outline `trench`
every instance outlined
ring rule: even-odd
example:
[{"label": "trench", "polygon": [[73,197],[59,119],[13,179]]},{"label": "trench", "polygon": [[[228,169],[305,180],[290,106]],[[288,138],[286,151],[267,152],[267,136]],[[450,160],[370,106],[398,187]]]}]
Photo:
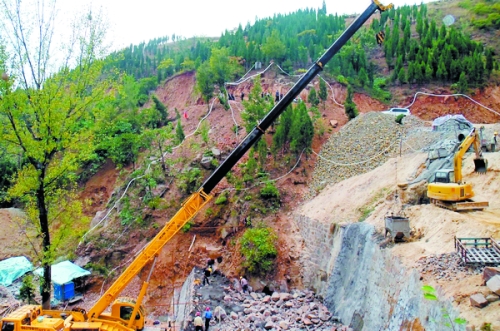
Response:
[{"label": "trench", "polygon": [[[451,330],[445,325],[447,322],[444,310],[453,318],[459,316],[449,301],[429,301],[424,298],[418,271],[406,269],[397,259],[392,256],[390,250],[379,247],[379,237],[371,224],[358,223],[339,226],[335,223],[327,224],[313,220],[303,215],[296,215],[295,220],[304,240],[305,247],[302,257],[304,284],[322,297],[330,312],[339,317],[342,323],[350,326],[354,331],[395,330]],[[455,326],[455,330],[465,330],[465,326]]]}]

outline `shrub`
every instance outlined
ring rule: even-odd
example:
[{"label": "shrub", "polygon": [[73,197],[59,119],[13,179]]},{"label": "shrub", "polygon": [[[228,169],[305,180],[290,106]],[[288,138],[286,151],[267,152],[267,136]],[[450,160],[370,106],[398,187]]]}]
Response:
[{"label": "shrub", "polygon": [[227,200],[227,196],[224,192],[224,194],[222,194],[215,200],[215,204],[218,205],[224,204],[226,203],[228,199]]},{"label": "shrub", "polygon": [[243,262],[243,266],[249,273],[260,274],[264,274],[272,270],[277,253],[277,236],[271,228],[262,226],[255,228],[247,229],[240,239],[240,251],[246,260]]},{"label": "shrub", "polygon": [[32,275],[28,275],[23,278],[21,288],[20,286],[19,295],[20,299],[25,301],[29,304],[34,303],[35,291],[35,287],[33,283],[33,279]]},{"label": "shrub", "polygon": [[276,187],[273,182],[267,182],[265,186],[260,190],[260,194],[261,198],[266,199],[279,199],[280,196],[279,191]]}]

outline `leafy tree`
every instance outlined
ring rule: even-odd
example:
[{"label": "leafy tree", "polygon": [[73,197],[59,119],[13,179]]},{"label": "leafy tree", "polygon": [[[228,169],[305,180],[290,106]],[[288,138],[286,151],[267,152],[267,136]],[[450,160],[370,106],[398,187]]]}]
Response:
[{"label": "leafy tree", "polygon": [[[325,103],[328,97],[327,86],[323,79],[320,79],[319,88],[319,97],[323,104],[323,111],[325,108]],[[365,70],[365,74],[366,76],[366,72]]]},{"label": "leafy tree", "polygon": [[272,59],[281,64],[286,54],[286,46],[281,40],[280,34],[278,30],[273,30],[270,35],[262,46],[262,52],[268,59]]},{"label": "leafy tree", "polygon": [[277,248],[277,236],[271,228],[260,225],[259,227],[247,229],[240,240],[240,251],[244,258],[243,267],[250,273],[262,275],[272,270],[275,259],[278,253]]},{"label": "leafy tree", "polygon": [[248,100],[243,100],[243,105],[245,108],[241,115],[244,123],[245,128],[247,133],[251,131],[258,123],[267,112],[271,106],[269,102],[266,98],[262,98],[262,89],[259,76],[254,79],[254,85],[249,95]]},{"label": "leafy tree", "polygon": [[[51,293],[51,265],[55,259],[78,235],[75,225],[81,216],[81,203],[75,200],[71,192],[72,185],[75,181],[80,164],[89,158],[94,147],[91,124],[99,115],[101,108],[100,102],[106,98],[106,92],[114,89],[111,81],[102,80],[103,62],[95,60],[103,56],[102,42],[105,30],[100,12],[84,13],[82,19],[74,22],[74,33],[70,35],[68,52],[59,59],[53,55],[54,22],[56,10],[55,5],[38,12],[36,3],[21,6],[21,0],[10,3],[4,1],[0,3],[1,11],[5,16],[0,27],[0,34],[11,36],[9,40],[13,55],[11,67],[15,68],[9,78],[0,82],[0,94],[2,98],[0,105],[0,120],[3,124],[1,142],[21,152],[26,163],[21,166],[8,193],[10,198],[24,202],[27,214],[37,230],[41,248],[35,247],[37,256],[44,270],[41,292],[43,308],[49,309]],[[5,70],[6,64],[0,62],[0,66]],[[26,7],[33,11],[25,12]]]},{"label": "leafy tree", "polygon": [[196,85],[197,89],[202,95],[203,100],[207,103],[208,107],[210,107],[209,102],[213,95],[214,85],[215,80],[213,75],[211,71],[209,62],[205,62],[199,66],[196,72]]},{"label": "leafy tree", "polygon": [[234,58],[230,58],[229,53],[229,49],[225,47],[222,48],[213,48],[211,56],[209,60],[210,67],[210,71],[213,78],[213,82],[219,86],[219,87],[223,87],[225,82],[229,81],[233,75],[237,74],[241,70],[238,64]]},{"label": "leafy tree", "polygon": [[19,297],[23,300],[27,302],[28,304],[32,304],[36,302],[34,302],[35,294],[35,287],[33,283],[33,276],[31,275],[25,275],[22,280],[22,284],[19,290]]}]

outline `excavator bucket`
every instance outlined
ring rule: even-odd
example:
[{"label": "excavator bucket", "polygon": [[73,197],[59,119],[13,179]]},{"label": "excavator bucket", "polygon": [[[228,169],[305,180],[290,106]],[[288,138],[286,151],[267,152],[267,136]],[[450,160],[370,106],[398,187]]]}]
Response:
[{"label": "excavator bucket", "polygon": [[485,173],[487,170],[487,160],[483,158],[476,158],[478,159],[474,159],[474,163],[475,167],[474,171],[477,172],[481,173]]}]

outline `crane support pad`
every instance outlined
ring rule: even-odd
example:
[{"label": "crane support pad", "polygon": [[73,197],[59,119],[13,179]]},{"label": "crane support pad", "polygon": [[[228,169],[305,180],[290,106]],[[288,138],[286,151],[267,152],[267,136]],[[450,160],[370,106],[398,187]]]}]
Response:
[{"label": "crane support pad", "polygon": [[455,247],[462,260],[466,264],[475,264],[496,265],[500,264],[500,247],[497,241],[492,238],[455,238]]}]

